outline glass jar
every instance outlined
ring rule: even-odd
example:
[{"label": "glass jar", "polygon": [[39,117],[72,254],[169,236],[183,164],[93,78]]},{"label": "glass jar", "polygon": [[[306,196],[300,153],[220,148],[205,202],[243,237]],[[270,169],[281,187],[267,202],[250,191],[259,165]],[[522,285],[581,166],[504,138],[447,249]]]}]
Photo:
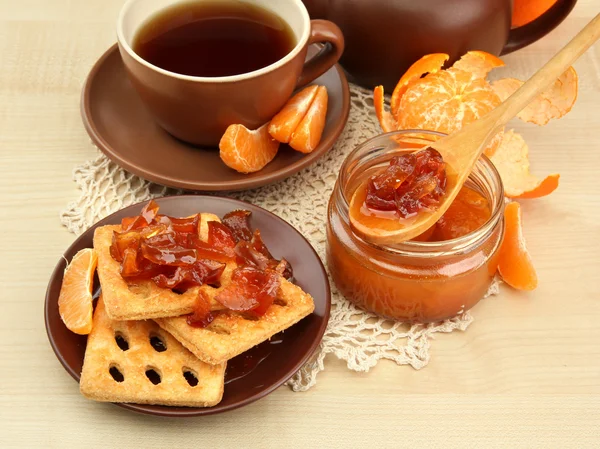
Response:
[{"label": "glass jar", "polygon": [[456,239],[437,242],[407,241],[392,246],[379,246],[366,241],[354,232],[349,222],[349,203],[356,188],[374,172],[387,165],[392,157],[418,149],[444,135],[436,132],[407,130],[384,134],[369,140],[352,151],[343,163],[328,205],[327,236],[327,263],[336,286],[345,297],[362,308],[390,318],[408,322],[432,322],[455,316],[473,307],[485,294],[492,282],[497,269],[498,253],[504,234],[504,192],[499,174],[489,159],[482,155],[465,185],[479,192],[489,201],[491,213],[489,220],[479,229]]}]

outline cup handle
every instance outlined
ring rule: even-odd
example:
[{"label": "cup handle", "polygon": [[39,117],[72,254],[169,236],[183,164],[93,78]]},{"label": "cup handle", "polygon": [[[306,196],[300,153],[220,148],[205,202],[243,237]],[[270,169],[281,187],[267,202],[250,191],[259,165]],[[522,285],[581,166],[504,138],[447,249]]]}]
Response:
[{"label": "cup handle", "polygon": [[502,51],[502,55],[518,50],[536,41],[546,35],[561,23],[571,11],[578,0],[557,0],[546,12],[531,22],[517,28],[511,30],[506,44]]},{"label": "cup handle", "polygon": [[331,68],[340,58],[344,49],[344,38],[342,32],[338,26],[331,21],[323,20],[311,20],[311,30],[307,45],[315,43],[324,43],[330,45],[324,45],[322,49],[313,57],[305,63],[297,83],[297,88],[308,84]]}]

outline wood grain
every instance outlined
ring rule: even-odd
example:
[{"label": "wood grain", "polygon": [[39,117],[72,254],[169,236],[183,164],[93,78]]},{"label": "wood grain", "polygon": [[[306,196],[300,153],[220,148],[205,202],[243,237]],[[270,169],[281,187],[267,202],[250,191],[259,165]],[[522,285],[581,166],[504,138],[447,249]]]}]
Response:
[{"label": "wood grain", "polygon": [[[432,345],[432,362],[421,371],[382,362],[369,373],[351,373],[341,361],[329,358],[316,386],[307,393],[294,393],[284,387],[257,403],[235,412],[198,419],[178,420],[144,416],[84,399],[54,356],[47,341],[43,321],[43,302],[47,279],[63,251],[75,237],[60,225],[57,213],[78,195],[72,176],[73,167],[96,156],[79,118],[80,87],[95,60],[115,39],[114,25],[122,0],[24,0],[17,2],[0,0],[0,361],[0,447],[148,447],[337,447],[398,447],[413,445],[436,447],[598,447],[600,431],[600,138],[600,45],[596,44],[575,65],[580,77],[580,96],[571,114],[542,128],[515,122],[510,125],[524,134],[531,150],[532,170],[539,175],[561,172],[561,186],[551,197],[523,202],[526,237],[539,274],[540,286],[534,293],[522,294],[503,287],[501,296],[486,299],[473,310],[475,321],[466,332],[438,336]],[[539,42],[505,58],[508,67],[495,74],[527,78],[598,12],[598,0],[580,0],[572,14],[560,27]]]}]

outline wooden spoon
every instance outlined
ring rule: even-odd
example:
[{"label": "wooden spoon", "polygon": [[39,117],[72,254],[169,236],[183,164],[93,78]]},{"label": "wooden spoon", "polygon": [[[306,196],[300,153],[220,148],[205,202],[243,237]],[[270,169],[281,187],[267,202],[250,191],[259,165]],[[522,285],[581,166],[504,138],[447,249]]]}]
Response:
[{"label": "wooden spoon", "polygon": [[550,86],[580,56],[600,37],[600,13],[572,39],[569,43],[504,102],[485,116],[454,133],[428,145],[440,152],[447,165],[448,182],[445,194],[436,210],[432,212],[420,211],[410,222],[391,222],[395,225],[384,229],[369,227],[359,222],[352,212],[360,210],[355,204],[360,187],[352,197],[350,208],[350,221],[355,230],[367,240],[375,244],[390,245],[411,239],[421,234],[434,225],[447,210],[464,184],[480,156],[490,141],[502,128],[537,96]]}]

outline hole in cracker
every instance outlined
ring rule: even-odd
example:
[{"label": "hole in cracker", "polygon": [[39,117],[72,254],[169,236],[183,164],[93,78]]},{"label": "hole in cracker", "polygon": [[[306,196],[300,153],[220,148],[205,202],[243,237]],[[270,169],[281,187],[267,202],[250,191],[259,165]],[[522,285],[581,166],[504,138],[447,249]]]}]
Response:
[{"label": "hole in cracker", "polygon": [[158,335],[150,335],[150,344],[154,349],[155,351],[159,352],[163,352],[167,350],[167,348],[166,344],[162,338]]},{"label": "hole in cracker", "polygon": [[185,290],[182,290],[175,288],[170,290],[172,291],[172,292],[178,295],[183,295],[185,292]]},{"label": "hole in cracker", "polygon": [[124,376],[116,365],[111,365],[109,369],[109,372],[112,377],[115,381],[120,383],[124,381]]},{"label": "hole in cracker", "polygon": [[155,385],[157,385],[161,383],[161,376],[159,372],[155,369],[149,366],[145,372],[146,377]]},{"label": "hole in cracker", "polygon": [[284,307],[288,305],[287,301],[286,301],[283,299],[278,298],[273,301],[273,304]]},{"label": "hole in cracker", "polygon": [[127,340],[125,338],[122,333],[116,331],[115,336],[115,341],[119,348],[123,351],[127,351],[129,348],[129,344]]},{"label": "hole in cracker", "polygon": [[193,387],[197,386],[199,381],[198,380],[196,373],[192,370],[188,368],[183,368],[183,375],[188,384],[192,387]]}]

